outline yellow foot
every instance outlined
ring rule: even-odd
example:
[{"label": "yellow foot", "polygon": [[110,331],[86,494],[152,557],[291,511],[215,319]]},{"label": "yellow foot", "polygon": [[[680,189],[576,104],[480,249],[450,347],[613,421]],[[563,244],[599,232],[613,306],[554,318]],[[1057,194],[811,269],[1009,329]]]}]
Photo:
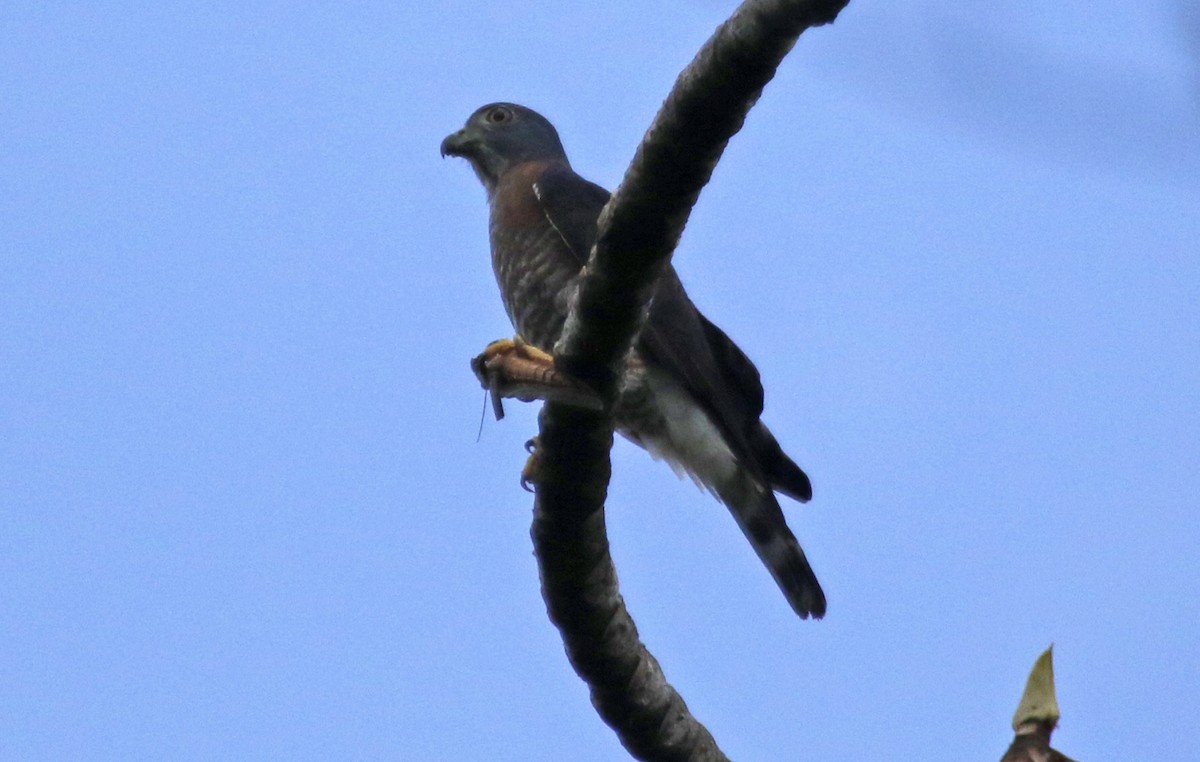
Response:
[{"label": "yellow foot", "polygon": [[507,397],[525,401],[542,400],[553,401],[601,411],[603,406],[598,396],[583,383],[557,370],[551,355],[540,349],[526,343],[518,336],[513,339],[503,339],[490,343],[481,354],[471,360],[471,367],[485,389],[489,390],[496,419],[501,420],[504,414],[502,400]]},{"label": "yellow foot", "polygon": [[522,470],[520,480],[520,484],[522,488],[529,492],[534,492],[532,485],[537,485],[537,477],[540,464],[538,453],[538,439],[535,437],[525,442],[525,448],[529,455],[525,465]]}]

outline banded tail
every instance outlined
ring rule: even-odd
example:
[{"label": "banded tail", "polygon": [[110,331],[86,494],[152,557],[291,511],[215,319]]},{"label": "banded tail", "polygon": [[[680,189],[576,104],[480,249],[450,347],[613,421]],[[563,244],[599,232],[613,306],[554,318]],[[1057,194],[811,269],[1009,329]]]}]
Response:
[{"label": "banded tail", "polygon": [[799,542],[787,525],[781,508],[772,490],[759,484],[747,474],[740,472],[730,483],[716,489],[717,497],[727,506],[745,535],[796,613],[802,618],[822,618],[826,612],[826,598]]}]

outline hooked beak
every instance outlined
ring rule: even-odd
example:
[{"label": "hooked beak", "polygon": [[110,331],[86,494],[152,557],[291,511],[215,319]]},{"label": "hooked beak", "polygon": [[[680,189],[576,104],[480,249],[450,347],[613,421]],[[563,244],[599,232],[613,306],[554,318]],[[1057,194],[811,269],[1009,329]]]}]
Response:
[{"label": "hooked beak", "polygon": [[442,142],[440,146],[440,153],[443,158],[448,156],[463,157],[467,156],[471,153],[472,145],[475,142],[473,138],[467,134],[466,128],[457,131],[446,137]]}]

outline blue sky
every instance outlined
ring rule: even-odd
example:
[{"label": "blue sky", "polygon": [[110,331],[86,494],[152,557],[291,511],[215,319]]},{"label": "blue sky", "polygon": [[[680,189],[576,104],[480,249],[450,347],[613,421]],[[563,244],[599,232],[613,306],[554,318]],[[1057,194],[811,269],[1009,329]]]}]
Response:
[{"label": "blue sky", "polygon": [[[622,759],[615,737],[596,717],[545,616],[528,534],[531,499],[516,483],[537,408],[514,404],[476,440],[483,398],[466,360],[509,331],[488,263],[484,195],[465,162],[439,159],[437,143],[479,105],[504,98],[533,106],[555,121],[578,172],[612,188],[676,75],[734,4],[713,2],[301,3],[17,3],[0,10],[0,372],[0,759]],[[733,143],[696,209],[675,261],[696,303],[758,362],[767,390],[766,421],[814,480],[814,501],[784,506],[831,598],[825,622],[798,622],[722,507],[629,444],[617,443],[608,518],[621,585],[643,635],[689,704],[734,759],[907,759],[998,759],[1028,668],[1053,641],[1063,719],[1055,745],[1081,760],[1200,758],[1200,563],[1200,468],[1200,15],[1185,2],[947,4],[905,0],[885,6],[854,1],[835,25],[806,33]]]}]

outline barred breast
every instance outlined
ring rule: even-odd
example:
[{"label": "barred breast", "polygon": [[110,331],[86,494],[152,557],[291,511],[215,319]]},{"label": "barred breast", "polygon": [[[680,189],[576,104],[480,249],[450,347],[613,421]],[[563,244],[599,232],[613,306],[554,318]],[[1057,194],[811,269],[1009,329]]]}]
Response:
[{"label": "barred breast", "polygon": [[566,318],[570,292],[580,269],[571,253],[565,250],[552,226],[547,223],[514,229],[510,226],[492,226],[492,262],[505,309],[514,327],[524,340],[547,351],[551,351],[561,332]]},{"label": "barred breast", "polygon": [[573,282],[583,264],[570,250],[547,218],[533,189],[533,183],[544,168],[544,163],[528,162],[505,174],[491,194],[490,236],[493,267],[506,311],[517,332],[528,342],[547,351],[552,350],[565,322]]}]

